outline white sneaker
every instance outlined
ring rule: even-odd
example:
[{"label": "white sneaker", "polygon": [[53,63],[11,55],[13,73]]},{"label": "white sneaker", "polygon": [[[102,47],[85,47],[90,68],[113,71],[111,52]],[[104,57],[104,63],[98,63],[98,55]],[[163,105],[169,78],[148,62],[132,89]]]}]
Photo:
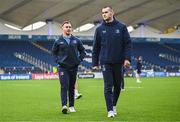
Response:
[{"label": "white sneaker", "polygon": [[137,80],[137,83],[141,83],[141,81],[139,80]]},{"label": "white sneaker", "polygon": [[122,89],[121,90],[121,91],[125,91],[125,88],[124,88]]},{"label": "white sneaker", "polygon": [[63,114],[67,114],[68,110],[68,108],[65,104],[62,108],[62,112]]},{"label": "white sneaker", "polygon": [[69,112],[74,113],[72,112],[76,112],[76,111],[74,107],[69,107]]},{"label": "white sneaker", "polygon": [[117,114],[116,106],[113,106],[113,110],[115,117]]},{"label": "white sneaker", "polygon": [[108,111],[108,116],[106,117],[111,118],[115,117],[114,116],[114,112],[112,111]]},{"label": "white sneaker", "polygon": [[78,93],[79,94],[75,94],[75,99],[80,99],[82,96],[82,94]]}]

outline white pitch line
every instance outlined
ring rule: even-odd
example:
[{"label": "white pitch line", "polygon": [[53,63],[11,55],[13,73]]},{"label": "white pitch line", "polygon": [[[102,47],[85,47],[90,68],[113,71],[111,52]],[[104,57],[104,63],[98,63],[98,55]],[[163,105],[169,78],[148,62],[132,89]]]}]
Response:
[{"label": "white pitch line", "polygon": [[[144,87],[142,87],[130,86],[124,88],[127,89],[125,88],[129,89],[140,89]],[[90,87],[98,87],[96,88],[105,87],[103,86],[87,86]]]},{"label": "white pitch line", "polygon": [[125,88],[134,89],[139,89],[144,87],[140,87],[130,86],[129,87],[125,87]]}]

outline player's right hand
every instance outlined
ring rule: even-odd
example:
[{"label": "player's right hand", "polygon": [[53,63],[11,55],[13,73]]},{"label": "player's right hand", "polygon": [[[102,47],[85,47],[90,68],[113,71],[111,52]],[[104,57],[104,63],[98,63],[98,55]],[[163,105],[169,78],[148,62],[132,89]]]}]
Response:
[{"label": "player's right hand", "polygon": [[124,66],[125,68],[129,68],[130,66],[130,61],[126,60],[124,62]]}]

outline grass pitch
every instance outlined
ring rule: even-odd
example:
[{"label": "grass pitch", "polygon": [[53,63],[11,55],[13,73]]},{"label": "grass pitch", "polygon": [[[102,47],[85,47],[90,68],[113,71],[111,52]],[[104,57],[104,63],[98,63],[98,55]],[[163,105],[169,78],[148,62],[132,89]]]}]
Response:
[{"label": "grass pitch", "polygon": [[75,107],[77,111],[76,113],[72,113],[65,115],[61,114],[60,99],[60,94],[59,96],[60,89],[59,80],[30,80],[8,81],[0,81],[0,121],[61,121],[59,122],[68,121],[132,121],[180,121],[180,77],[167,77],[163,78],[142,78],[143,83],[139,84],[136,83],[134,78],[125,78],[125,91],[121,93],[117,106],[118,114],[115,118],[107,118],[107,115],[103,90],[103,79],[78,79],[80,91],[84,96],[80,99],[75,101]]}]

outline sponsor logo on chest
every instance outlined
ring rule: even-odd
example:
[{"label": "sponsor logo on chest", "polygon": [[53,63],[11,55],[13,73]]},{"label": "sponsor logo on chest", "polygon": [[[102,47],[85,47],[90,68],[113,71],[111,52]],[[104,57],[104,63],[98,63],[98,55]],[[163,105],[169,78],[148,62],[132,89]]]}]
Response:
[{"label": "sponsor logo on chest", "polygon": [[105,34],[106,32],[106,30],[103,30],[102,33]]},{"label": "sponsor logo on chest", "polygon": [[[120,32],[119,28],[118,30],[117,28],[115,31],[116,34],[119,34]],[[106,32],[106,30],[103,30],[102,33],[105,34]]]},{"label": "sponsor logo on chest", "polygon": [[62,42],[61,40],[60,44],[64,44],[63,40]]}]

